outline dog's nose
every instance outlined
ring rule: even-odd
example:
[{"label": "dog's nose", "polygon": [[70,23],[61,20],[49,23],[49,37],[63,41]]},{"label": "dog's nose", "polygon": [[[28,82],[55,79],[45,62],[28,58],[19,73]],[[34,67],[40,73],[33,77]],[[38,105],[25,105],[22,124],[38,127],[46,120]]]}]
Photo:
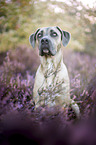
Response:
[{"label": "dog's nose", "polygon": [[44,44],[48,44],[48,39],[47,38],[43,38],[41,41],[42,46]]}]

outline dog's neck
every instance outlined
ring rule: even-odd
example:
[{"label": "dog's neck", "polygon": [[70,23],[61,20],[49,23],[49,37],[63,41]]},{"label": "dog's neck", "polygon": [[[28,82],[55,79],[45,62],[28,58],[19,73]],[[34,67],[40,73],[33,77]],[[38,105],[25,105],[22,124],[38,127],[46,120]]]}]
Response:
[{"label": "dog's neck", "polygon": [[49,76],[58,71],[60,71],[61,62],[62,64],[63,62],[63,57],[61,49],[55,54],[57,55],[53,56],[45,56],[41,57],[40,61],[41,59],[41,68],[43,72],[46,76]]}]

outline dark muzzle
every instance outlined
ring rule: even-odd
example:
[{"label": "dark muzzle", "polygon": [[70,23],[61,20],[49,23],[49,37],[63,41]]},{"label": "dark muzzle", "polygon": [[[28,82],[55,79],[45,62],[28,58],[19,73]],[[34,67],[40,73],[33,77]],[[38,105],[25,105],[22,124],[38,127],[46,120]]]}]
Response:
[{"label": "dark muzzle", "polygon": [[44,56],[54,56],[56,53],[55,47],[53,47],[51,40],[46,37],[43,37],[40,42],[39,47],[39,55]]},{"label": "dark muzzle", "polygon": [[51,55],[50,51],[49,40],[46,38],[42,38],[41,41],[41,56],[46,55]]}]

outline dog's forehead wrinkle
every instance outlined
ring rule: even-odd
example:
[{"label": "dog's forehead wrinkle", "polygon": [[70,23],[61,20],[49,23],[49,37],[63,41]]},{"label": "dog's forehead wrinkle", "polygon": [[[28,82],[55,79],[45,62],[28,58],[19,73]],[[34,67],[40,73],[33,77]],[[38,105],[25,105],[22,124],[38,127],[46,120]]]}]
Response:
[{"label": "dog's forehead wrinkle", "polygon": [[45,31],[43,32],[48,33],[50,31],[58,31],[59,32],[58,28],[57,30],[56,27],[45,27],[40,29],[42,30],[40,31]]},{"label": "dog's forehead wrinkle", "polygon": [[45,36],[49,36],[50,38],[50,32],[54,32],[59,33],[60,38],[61,37],[61,33],[60,32],[57,28],[53,26],[54,27],[46,27],[42,28],[38,31],[37,36],[39,33],[43,33],[44,38]]},{"label": "dog's forehead wrinkle", "polygon": [[37,33],[43,33],[43,35],[49,34],[48,33],[48,29],[46,28],[41,28],[39,32]]},{"label": "dog's forehead wrinkle", "polygon": [[37,34],[42,33],[43,33],[43,30],[39,30]]}]

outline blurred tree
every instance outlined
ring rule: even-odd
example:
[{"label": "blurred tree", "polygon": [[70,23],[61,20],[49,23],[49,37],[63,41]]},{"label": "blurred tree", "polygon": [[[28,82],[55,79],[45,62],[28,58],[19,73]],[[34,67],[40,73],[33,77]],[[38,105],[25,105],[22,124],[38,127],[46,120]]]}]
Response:
[{"label": "blurred tree", "polygon": [[[72,49],[79,50],[83,50],[95,54],[94,52],[96,48],[96,36],[95,38],[96,30],[96,11],[95,7],[93,8],[85,7],[80,1],[76,0],[71,0],[64,2],[49,0],[1,0],[0,3],[0,31],[1,33],[0,38],[1,42],[0,45],[1,49],[0,50],[4,50],[9,49],[12,47],[16,47],[16,45],[21,44],[29,44],[28,42],[28,38],[30,34],[30,32],[34,32],[38,27],[56,26],[57,24],[62,29],[71,32],[72,36],[70,44],[67,46]],[[6,41],[6,44],[3,43]]]},{"label": "blurred tree", "polygon": [[[67,15],[67,19],[69,17],[68,21],[71,20],[72,25],[73,23],[73,29],[75,30],[71,30],[71,31],[73,35],[72,36],[74,40],[74,41],[74,45],[76,41],[75,40],[78,40],[79,44],[78,42],[79,45],[76,45],[77,49],[83,48],[84,50],[84,51],[89,53],[92,54],[96,55],[96,3],[95,1],[94,6],[95,7],[91,8],[89,6],[85,6],[79,1],[75,0],[71,0],[69,1],[67,2],[69,3],[61,3],[61,4],[59,3],[60,8],[61,8],[65,10],[66,10]],[[81,43],[81,48],[80,46]],[[82,46],[83,44],[83,47]]]},{"label": "blurred tree", "polygon": [[9,1],[5,0],[1,0],[0,3],[0,20],[1,18],[0,27],[0,32],[8,31],[11,30],[18,29],[20,27],[18,23],[19,23],[20,18],[21,20],[21,16],[23,17],[27,15],[28,15],[28,11],[30,14],[30,2],[31,4],[31,8],[33,12],[34,2],[34,0],[33,1],[29,0],[21,0],[23,1],[17,0],[11,0]]},{"label": "blurred tree", "polygon": [[91,54],[95,54],[96,56],[96,8],[94,7],[95,8],[86,9],[86,13],[84,14],[86,14],[84,18],[84,22],[86,27],[85,30],[87,40],[86,38],[85,42],[85,51],[91,53]]}]

